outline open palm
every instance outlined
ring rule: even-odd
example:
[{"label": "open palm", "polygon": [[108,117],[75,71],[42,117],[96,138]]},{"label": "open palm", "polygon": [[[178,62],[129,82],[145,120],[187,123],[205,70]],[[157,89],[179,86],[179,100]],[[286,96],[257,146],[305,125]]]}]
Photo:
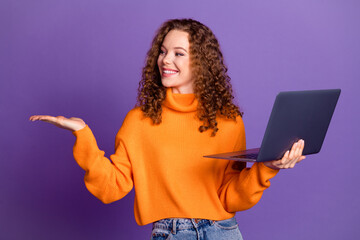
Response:
[{"label": "open palm", "polygon": [[67,118],[63,116],[57,116],[57,117],[46,115],[32,115],[29,120],[32,121],[42,121],[50,123],[58,127],[72,131],[76,131],[81,129],[85,127],[86,125],[84,121],[82,119],[73,117],[69,118]]}]

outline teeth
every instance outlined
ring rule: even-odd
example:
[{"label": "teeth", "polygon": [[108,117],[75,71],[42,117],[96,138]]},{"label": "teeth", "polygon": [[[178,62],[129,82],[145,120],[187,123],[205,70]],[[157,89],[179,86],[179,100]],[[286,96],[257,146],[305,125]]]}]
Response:
[{"label": "teeth", "polygon": [[178,73],[176,71],[166,70],[164,70],[164,73],[167,74],[171,74]]}]

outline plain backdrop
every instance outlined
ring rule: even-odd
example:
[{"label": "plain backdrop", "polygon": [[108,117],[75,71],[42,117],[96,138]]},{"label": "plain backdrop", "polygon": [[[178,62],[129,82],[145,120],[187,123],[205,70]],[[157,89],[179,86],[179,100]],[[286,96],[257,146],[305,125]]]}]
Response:
[{"label": "plain backdrop", "polygon": [[109,157],[114,151],[114,139],[125,115],[135,105],[138,85],[146,53],[156,30],[166,19],[191,17],[202,22],[211,28],[219,40],[231,78],[237,102],[244,113],[248,147],[256,147],[260,144],[276,94],[280,91],[337,88],[341,88],[342,92],[321,152],[309,157],[293,169],[280,171],[255,208],[236,214],[240,228],[246,240],[355,239],[360,235],[359,222],[359,139],[360,17],[360,2],[355,0],[276,0],[260,1],[226,0],[222,1],[186,0],[181,1],[165,0],[140,1],[104,0],[0,0],[0,239],[8,240],[29,239],[76,240],[149,239],[152,225],[139,226],[135,223],[133,212],[134,191],[118,202],[105,205],[87,191],[83,183],[84,172],[73,159],[72,150],[75,138],[70,132],[39,122],[28,122],[29,115],[38,114],[73,116],[84,118],[93,131],[100,147]]}]

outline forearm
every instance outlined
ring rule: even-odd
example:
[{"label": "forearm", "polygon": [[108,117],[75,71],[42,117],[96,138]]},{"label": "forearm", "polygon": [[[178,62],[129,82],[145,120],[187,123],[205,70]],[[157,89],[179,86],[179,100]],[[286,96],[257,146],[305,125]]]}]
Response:
[{"label": "forearm", "polygon": [[233,212],[240,211],[248,209],[252,207],[260,200],[264,190],[270,186],[270,179],[277,174],[278,170],[271,169],[267,167],[261,163],[256,163],[250,168],[245,168],[240,172],[236,171],[232,171],[228,173],[224,180],[223,184],[219,192],[219,196],[223,204],[225,209],[229,212]]},{"label": "forearm", "polygon": [[132,189],[133,185],[131,177],[131,170],[129,165],[121,169],[115,166],[109,159],[104,156],[104,152],[99,149],[96,140],[89,127],[88,126],[78,131],[72,132],[76,137],[76,141],[73,150],[74,157],[79,166],[86,171],[84,179],[87,189],[95,196],[105,203],[109,203],[122,198]]}]

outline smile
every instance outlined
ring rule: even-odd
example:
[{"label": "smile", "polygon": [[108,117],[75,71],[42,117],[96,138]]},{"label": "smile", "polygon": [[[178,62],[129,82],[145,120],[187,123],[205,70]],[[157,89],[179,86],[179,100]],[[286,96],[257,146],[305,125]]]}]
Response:
[{"label": "smile", "polygon": [[177,71],[167,70],[162,71],[166,74],[173,74],[177,73]]},{"label": "smile", "polygon": [[163,69],[162,74],[163,77],[169,77],[174,75],[178,73],[178,71],[176,70],[167,69]]}]

